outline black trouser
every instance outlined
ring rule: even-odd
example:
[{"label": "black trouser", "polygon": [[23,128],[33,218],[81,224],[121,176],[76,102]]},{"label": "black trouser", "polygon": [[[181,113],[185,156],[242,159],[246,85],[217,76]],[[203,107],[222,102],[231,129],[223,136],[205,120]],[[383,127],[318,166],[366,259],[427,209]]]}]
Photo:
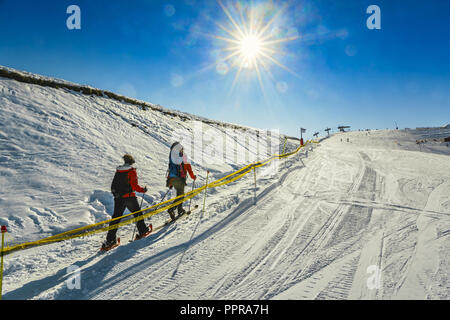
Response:
[{"label": "black trouser", "polygon": [[[131,212],[141,211],[136,197],[129,197],[127,198],[114,198],[114,213],[112,219],[122,216],[126,208]],[[136,225],[140,235],[146,232],[148,228],[145,224],[143,219],[137,222]],[[117,227],[108,231],[107,238],[107,242],[112,242],[116,240]],[[121,218],[111,222],[110,227],[120,222]],[[142,215],[142,213],[138,213],[133,216],[138,217]]]},{"label": "black trouser", "polygon": [[[183,194],[184,194],[184,189],[186,184],[184,179],[180,178],[171,178],[171,182],[170,180],[171,185],[175,188],[177,197]],[[176,208],[178,209],[178,213],[182,212],[183,208],[183,203],[180,203]],[[172,203],[175,203],[184,199],[184,197],[173,201]],[[169,209],[170,212],[176,211],[174,206],[173,208]]]}]

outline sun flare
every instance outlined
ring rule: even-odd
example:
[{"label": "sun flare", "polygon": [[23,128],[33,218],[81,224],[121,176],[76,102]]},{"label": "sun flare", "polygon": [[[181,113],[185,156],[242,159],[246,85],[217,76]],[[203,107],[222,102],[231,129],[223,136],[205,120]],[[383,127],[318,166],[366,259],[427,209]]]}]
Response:
[{"label": "sun flare", "polygon": [[277,57],[285,52],[283,51],[282,44],[299,38],[298,34],[288,35],[280,35],[283,19],[279,18],[286,7],[279,8],[275,8],[272,2],[268,1],[266,5],[261,5],[243,6],[240,1],[233,4],[229,2],[230,6],[226,7],[221,0],[217,0],[227,18],[226,23],[216,22],[220,30],[220,35],[213,35],[214,38],[219,40],[226,45],[219,50],[221,54],[217,61],[217,70],[237,69],[233,83],[232,90],[238,80],[240,75],[244,69],[255,72],[257,76],[261,89],[263,89],[263,84],[262,75],[264,72],[273,78],[270,68],[271,65],[275,65],[295,75],[295,73],[279,61]]},{"label": "sun flare", "polygon": [[254,35],[250,35],[243,37],[240,41],[240,51],[244,59],[249,63],[253,63],[261,54],[262,46],[262,42],[260,38],[258,36]]}]

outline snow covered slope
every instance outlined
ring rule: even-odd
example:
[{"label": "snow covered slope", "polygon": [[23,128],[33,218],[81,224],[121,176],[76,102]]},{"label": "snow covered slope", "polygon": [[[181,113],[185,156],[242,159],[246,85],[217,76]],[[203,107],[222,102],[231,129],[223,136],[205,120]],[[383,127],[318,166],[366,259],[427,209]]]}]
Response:
[{"label": "snow covered slope", "polygon": [[[438,140],[450,134],[448,129],[422,130],[354,132],[337,134],[268,169],[258,169],[256,173],[257,191],[254,199],[254,175],[249,175],[229,185],[209,190],[204,214],[200,208],[187,218],[162,229],[145,239],[129,243],[134,225],[118,229],[123,245],[106,254],[98,254],[98,248],[105,235],[101,234],[16,252],[5,256],[4,299],[426,299],[450,299],[450,147]],[[145,197],[144,205],[158,202],[164,191],[164,177],[169,147],[175,138],[173,132],[176,127],[191,131],[195,119],[186,121],[152,111],[144,111],[109,99],[0,79],[1,127],[1,181],[0,224],[8,225],[10,242],[33,239],[108,218],[113,209],[109,186],[115,168],[125,150],[135,155],[141,184],[147,185],[150,191]],[[235,144],[245,135],[247,154],[262,159],[274,152],[255,155],[256,136],[249,131],[227,131],[222,126],[205,125],[203,154],[209,161],[193,162],[199,185],[205,182],[206,169],[210,169],[214,180],[242,166],[234,153],[219,157],[223,139]],[[149,219],[156,226],[169,218],[163,214]],[[79,274],[80,288],[70,286],[75,269]],[[204,197],[196,197],[192,202],[202,205]],[[417,139],[428,139],[422,146],[415,143]]]},{"label": "snow covered slope", "polygon": [[[265,149],[258,146],[265,133],[252,128],[214,121],[156,106],[143,110],[140,106],[99,95],[89,95],[59,87],[65,85],[75,88],[80,86],[63,81],[25,73],[1,67],[27,82],[20,82],[7,78],[0,78],[0,152],[0,224],[8,227],[7,244],[12,245],[32,240],[37,240],[82,226],[110,219],[113,211],[113,201],[110,191],[110,185],[116,167],[122,163],[122,155],[127,152],[135,156],[140,184],[149,190],[143,202],[144,207],[158,203],[166,190],[165,181],[170,145],[175,141],[182,141],[191,159],[194,171],[197,176],[197,186],[204,184],[207,170],[211,172],[209,176],[210,182],[252,161],[266,158],[278,150],[280,137],[273,131],[268,137],[272,146]],[[17,278],[8,276],[10,271],[26,281],[22,276],[27,275],[39,264],[52,273],[45,265],[46,261],[58,260],[60,254],[66,256],[67,252],[60,251],[54,256],[46,250],[38,251],[33,259],[38,264],[17,263],[8,258],[5,265],[6,269],[3,289],[7,290],[9,280],[17,284]],[[209,205],[217,212],[223,211],[240,197],[233,190],[223,202]],[[82,250],[95,250],[104,239],[103,235],[95,238],[95,246],[78,246]],[[168,215],[158,215],[151,220],[155,225],[166,220]],[[22,261],[29,259],[21,253],[12,255]],[[42,81],[53,86],[42,86],[32,83]],[[133,225],[123,231],[131,236]],[[240,196],[253,194],[252,190],[246,190]],[[290,141],[286,147],[292,148]]]},{"label": "snow covered slope", "polygon": [[[162,111],[144,110],[133,105],[102,97],[86,95],[76,92],[30,84],[0,78],[1,127],[0,132],[1,167],[0,176],[2,188],[0,192],[0,224],[7,226],[15,242],[34,240],[87,224],[107,220],[112,213],[112,199],[110,193],[110,183],[116,167],[122,162],[121,157],[126,151],[135,157],[141,184],[147,185],[149,190],[144,203],[150,204],[159,199],[164,190],[169,148],[174,141],[191,142],[184,145],[193,161],[194,170],[203,183],[208,168],[212,173],[211,179],[220,177],[225,173],[233,171],[242,164],[237,164],[231,152],[225,153],[218,149],[225,144],[233,146],[242,142],[240,146],[248,160],[269,157],[271,149],[257,154],[256,144],[257,136],[254,129],[241,127],[224,127],[218,124],[211,125],[200,123],[203,119],[192,116],[187,120]],[[192,144],[199,138],[190,139],[199,125],[201,133],[199,144],[203,144],[203,148]],[[278,149],[278,136],[274,135],[274,140]],[[199,149],[201,154],[193,155]]]}]

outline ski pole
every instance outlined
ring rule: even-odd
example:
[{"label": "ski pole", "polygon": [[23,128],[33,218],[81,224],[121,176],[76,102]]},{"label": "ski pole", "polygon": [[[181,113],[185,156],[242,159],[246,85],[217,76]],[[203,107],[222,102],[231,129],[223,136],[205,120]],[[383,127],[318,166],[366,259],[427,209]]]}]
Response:
[{"label": "ski pole", "polygon": [[[134,227],[133,235],[131,239],[131,242],[134,238],[137,227],[137,224],[135,224],[135,229]],[[144,197],[145,192],[144,194],[143,192],[142,197],[142,198],[140,206],[140,211],[142,208]],[[145,187],[146,189],[146,186]]]},{"label": "ski pole", "polygon": [[6,226],[1,226],[2,241],[1,244],[1,254],[0,273],[0,300],[2,300],[2,286],[3,272],[3,268],[4,244],[4,235],[7,231],[7,230]]},{"label": "ski pole", "polygon": [[209,170],[207,172],[206,182],[205,187],[206,185],[205,190],[204,200],[202,212],[202,218],[204,215],[206,201],[207,189],[208,182]]},{"label": "ski pole", "polygon": [[[168,188],[170,189],[165,193],[160,202],[160,203],[164,201],[165,198],[170,191],[172,189]],[[134,230],[133,234],[133,238],[129,241],[131,242],[133,240],[136,229],[136,224]],[[143,200],[142,198],[141,206],[142,208],[142,204]],[[144,198],[144,195],[143,196]]]},{"label": "ski pole", "polygon": [[171,190],[169,187],[169,189],[164,195],[160,202],[162,202],[170,191]]},{"label": "ski pole", "polygon": [[[142,208],[144,197],[145,192],[144,194],[143,192],[142,197],[141,204],[140,205],[140,209],[142,209]],[[143,188],[146,189],[146,186]]]},{"label": "ski pole", "polygon": [[[192,198],[190,198],[188,212],[190,212],[191,208],[191,204]],[[191,192],[194,190],[195,180],[194,180],[192,184],[192,188]]]},{"label": "ski pole", "polygon": [[[286,153],[285,152],[285,148],[287,140],[286,136],[285,138],[283,147],[283,151],[282,154]],[[286,163],[287,159],[286,157],[284,161],[285,167],[286,169]]]}]

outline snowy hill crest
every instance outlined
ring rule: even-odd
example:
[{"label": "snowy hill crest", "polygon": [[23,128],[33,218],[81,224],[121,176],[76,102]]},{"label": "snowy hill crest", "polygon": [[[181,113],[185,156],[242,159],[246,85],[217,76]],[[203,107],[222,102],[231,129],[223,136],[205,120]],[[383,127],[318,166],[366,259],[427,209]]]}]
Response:
[{"label": "snowy hill crest", "polygon": [[[449,299],[450,233],[450,173],[449,148],[437,139],[419,146],[418,139],[448,136],[449,131],[436,129],[339,133],[280,162],[266,173],[262,167],[232,183],[208,190],[193,198],[193,204],[205,204],[205,208],[139,241],[129,243],[135,225],[122,226],[118,232],[123,244],[106,255],[99,255],[98,250],[105,237],[103,233],[12,253],[6,256],[3,289],[5,299]],[[197,122],[201,122],[204,148],[191,150],[197,186],[204,185],[208,169],[210,181],[217,180],[242,167],[242,163],[265,159],[273,154],[272,148],[259,148],[260,139],[254,132],[212,122],[198,121],[195,116],[184,118],[151,109],[130,108],[130,104],[101,94],[85,94],[72,90],[0,78],[0,120],[4,125],[0,127],[0,184],[8,187],[0,189],[0,224],[8,226],[7,245],[35,239],[109,219],[114,205],[110,189],[111,179],[125,151],[134,155],[140,184],[148,187],[148,194],[138,196],[144,207],[159,203],[166,191],[165,181],[169,148],[173,140],[192,133]],[[168,219],[168,214],[163,212],[145,221],[159,226]],[[69,285],[74,271],[79,273],[79,287]],[[286,146],[288,151],[295,150],[298,142],[292,139]],[[274,133],[275,146],[284,140]],[[233,152],[225,152],[228,146],[236,146]],[[187,191],[193,187],[192,180],[188,180]]]}]

